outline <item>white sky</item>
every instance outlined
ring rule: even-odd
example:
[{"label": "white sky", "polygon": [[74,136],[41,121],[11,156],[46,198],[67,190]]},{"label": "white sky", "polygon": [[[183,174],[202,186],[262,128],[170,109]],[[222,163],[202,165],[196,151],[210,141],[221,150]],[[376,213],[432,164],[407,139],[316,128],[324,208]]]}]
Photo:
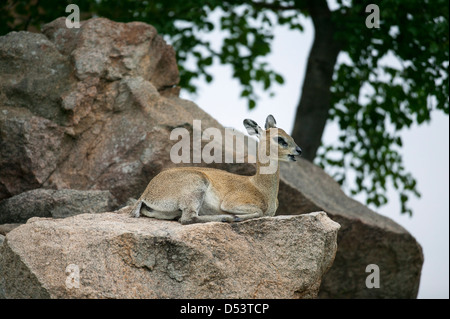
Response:
[{"label": "white sky", "polygon": [[[419,191],[423,194],[420,199],[410,198],[410,205],[414,213],[412,218],[400,213],[397,193],[391,189],[389,194],[390,203],[383,208],[374,210],[391,218],[408,230],[422,246],[425,258],[418,298],[449,298],[449,118],[440,112],[434,112],[431,123],[416,127],[402,133],[403,145],[402,153],[406,169],[417,179]],[[285,84],[275,88],[276,96],[272,98],[262,93],[254,111],[248,111],[246,101],[239,99],[240,90],[238,82],[232,79],[231,67],[226,67],[214,64],[212,71],[215,80],[210,84],[198,81],[199,89],[197,95],[192,96],[182,92],[182,97],[193,101],[226,127],[233,127],[244,132],[243,119],[250,118],[263,125],[267,114],[273,114],[277,121],[277,126],[289,132],[292,130],[296,107],[299,100],[307,59],[312,42],[314,32],[312,24],[309,20],[303,20],[305,29],[303,33],[291,31],[284,27],[275,27],[275,37],[272,47],[272,54],[267,58],[272,68],[284,76]],[[337,127],[330,124],[325,131],[324,138],[325,142],[332,142],[337,135]],[[208,38],[212,39],[220,35],[214,33]]]}]

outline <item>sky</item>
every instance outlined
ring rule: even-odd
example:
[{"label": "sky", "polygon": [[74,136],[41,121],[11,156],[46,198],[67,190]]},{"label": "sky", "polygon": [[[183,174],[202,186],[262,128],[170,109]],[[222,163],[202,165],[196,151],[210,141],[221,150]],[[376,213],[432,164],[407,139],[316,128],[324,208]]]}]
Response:
[{"label": "sky", "polygon": [[[409,204],[413,211],[413,216],[401,215],[397,193],[391,188],[388,193],[389,203],[381,208],[369,207],[377,212],[392,219],[409,231],[422,246],[425,259],[423,266],[418,298],[449,298],[449,117],[436,110],[432,115],[430,123],[412,127],[402,132],[403,147],[401,152],[406,169],[417,179],[419,192],[423,195],[420,199],[411,198]],[[273,69],[284,76],[285,82],[282,86],[275,86],[275,97],[270,97],[260,90],[260,97],[254,110],[249,111],[245,100],[239,99],[240,89],[238,82],[232,79],[232,68],[214,63],[211,72],[215,80],[210,84],[200,81],[196,82],[198,89],[197,94],[193,95],[182,91],[181,96],[194,102],[226,127],[232,127],[245,133],[242,120],[250,117],[262,126],[268,114],[273,114],[277,122],[277,126],[288,132],[292,130],[296,109],[300,96],[308,55],[312,44],[314,32],[310,19],[303,19],[305,29],[303,33],[278,26],[273,29],[275,37],[272,46],[272,52],[267,59]],[[325,143],[331,143],[337,135],[338,127],[332,124],[326,127],[323,138]],[[207,36],[214,44],[221,35],[213,33]],[[355,197],[360,201],[364,203],[363,197]]]}]

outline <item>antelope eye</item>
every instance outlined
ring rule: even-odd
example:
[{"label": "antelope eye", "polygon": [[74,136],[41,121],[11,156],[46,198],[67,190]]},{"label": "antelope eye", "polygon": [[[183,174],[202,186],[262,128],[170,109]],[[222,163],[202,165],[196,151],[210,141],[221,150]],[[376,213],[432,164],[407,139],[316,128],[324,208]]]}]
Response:
[{"label": "antelope eye", "polygon": [[283,147],[289,146],[288,145],[288,143],[286,142],[284,138],[280,137],[276,137],[275,140],[277,143]]}]

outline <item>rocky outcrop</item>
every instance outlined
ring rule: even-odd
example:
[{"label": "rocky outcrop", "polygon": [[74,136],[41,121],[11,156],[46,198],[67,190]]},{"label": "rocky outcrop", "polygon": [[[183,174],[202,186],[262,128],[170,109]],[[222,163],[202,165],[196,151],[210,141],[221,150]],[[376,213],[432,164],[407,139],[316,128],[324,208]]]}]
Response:
[{"label": "rocky outcrop", "polygon": [[[138,198],[150,180],[163,169],[174,166],[169,157],[171,148],[176,141],[170,140],[170,133],[175,128],[185,128],[192,133],[194,120],[202,120],[202,129],[209,127],[219,128],[225,137],[224,127],[193,103],[178,97],[178,72],[172,48],[164,43],[153,27],[142,23],[119,23],[99,18],[83,22],[80,29],[67,29],[61,17],[43,27],[43,34],[14,32],[0,38],[0,201],[36,188],[94,190],[108,190],[121,206],[130,198]],[[409,233],[390,219],[379,215],[346,196],[335,182],[319,168],[301,159],[298,163],[282,163],[278,214],[292,215],[323,211],[342,226],[338,236],[338,249],[334,265],[324,278],[320,289],[319,298],[414,298],[417,294],[423,258],[421,247]],[[378,264],[381,274],[381,288],[368,289],[365,285],[366,274],[365,269],[368,264]],[[256,168],[251,164],[214,163],[207,166],[247,175],[253,174]]]},{"label": "rocky outcrop", "polygon": [[37,190],[28,191],[7,199],[0,202],[0,224],[25,223],[30,217],[44,217],[63,218],[84,213],[99,213],[114,210],[117,206],[116,200],[109,191],[99,191],[61,190],[35,189]]},{"label": "rocky outcrop", "polygon": [[4,284],[0,289],[7,298],[311,298],[316,297],[322,276],[332,264],[336,250],[336,238],[339,225],[330,219],[322,212],[293,216],[267,217],[233,224],[221,223],[209,223],[184,226],[174,221],[165,221],[146,218],[131,218],[126,209],[124,213],[84,214],[64,219],[50,219],[36,218],[8,233],[1,249],[0,269]]}]

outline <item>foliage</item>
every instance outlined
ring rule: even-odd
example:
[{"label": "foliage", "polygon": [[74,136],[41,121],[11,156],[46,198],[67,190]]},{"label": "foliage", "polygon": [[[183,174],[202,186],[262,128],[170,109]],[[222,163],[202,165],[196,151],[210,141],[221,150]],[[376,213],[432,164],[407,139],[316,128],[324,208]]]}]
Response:
[{"label": "foliage", "polygon": [[[391,182],[399,193],[403,213],[412,213],[406,204],[411,194],[419,196],[415,179],[405,170],[399,150],[403,144],[399,134],[402,129],[429,121],[431,111],[437,109],[449,113],[448,91],[448,63],[449,59],[448,18],[448,2],[444,0],[429,1],[409,0],[385,0],[379,4],[381,20],[380,28],[369,29],[365,25],[365,8],[371,1],[349,1],[337,0],[337,9],[332,12],[337,37],[342,45],[341,52],[345,54],[347,61],[336,65],[334,79],[331,89],[332,103],[329,114],[329,121],[337,122],[341,130],[338,145],[323,145],[319,150],[315,162],[334,174],[337,181],[344,184],[351,171],[355,174],[356,187],[350,191],[354,194],[365,193],[369,204],[380,206],[387,202],[386,187]],[[195,80],[201,76],[207,82],[214,80],[209,68],[216,62],[233,66],[233,76],[241,85],[240,95],[247,100],[250,108],[256,107],[257,97],[254,88],[260,86],[273,94],[273,83],[284,83],[283,76],[272,70],[264,59],[271,51],[273,25],[286,25],[295,30],[303,31],[299,16],[308,16],[307,0],[286,1],[280,0],[228,1],[209,0],[201,2],[192,0],[166,0],[162,1],[144,0],[53,1],[47,0],[8,0],[0,10],[0,34],[41,25],[63,15],[67,4],[73,3],[78,4],[85,19],[94,16],[104,16],[119,22],[143,21],[153,25],[174,46],[179,64],[182,88],[192,92],[196,89]],[[223,38],[220,48],[214,48],[205,35],[211,32],[219,32]],[[220,12],[220,21],[216,24],[210,18],[214,12]],[[386,57],[391,57],[396,63],[387,63]],[[395,127],[392,132],[387,127]]]},{"label": "foliage", "polygon": [[[340,183],[344,183],[348,169],[355,173],[356,188],[351,190],[352,194],[363,193],[367,194],[367,201],[378,207],[386,203],[386,190],[389,180],[398,189],[402,212],[413,214],[407,203],[410,194],[420,196],[417,190],[416,180],[406,171],[399,151],[402,145],[402,140],[399,133],[402,129],[429,121],[432,109],[443,110],[447,115],[449,111],[448,93],[449,89],[448,74],[449,48],[448,1],[423,2],[394,0],[385,0],[380,5],[381,19],[380,28],[366,29],[358,12],[363,12],[367,3],[354,4],[351,8],[342,5],[335,17],[341,25],[339,34],[344,50],[352,62],[337,65],[332,88],[333,98],[329,121],[337,121],[341,129],[338,145],[327,145],[320,150],[316,162],[323,166],[333,165],[336,169],[335,177]],[[396,128],[390,131],[389,127]]]}]

